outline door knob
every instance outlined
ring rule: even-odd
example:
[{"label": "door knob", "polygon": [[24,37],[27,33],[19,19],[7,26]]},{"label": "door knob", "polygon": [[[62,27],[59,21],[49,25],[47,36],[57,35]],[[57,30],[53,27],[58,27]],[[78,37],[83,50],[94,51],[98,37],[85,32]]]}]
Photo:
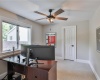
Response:
[{"label": "door knob", "polygon": [[74,47],[74,45],[70,45],[73,47]]}]

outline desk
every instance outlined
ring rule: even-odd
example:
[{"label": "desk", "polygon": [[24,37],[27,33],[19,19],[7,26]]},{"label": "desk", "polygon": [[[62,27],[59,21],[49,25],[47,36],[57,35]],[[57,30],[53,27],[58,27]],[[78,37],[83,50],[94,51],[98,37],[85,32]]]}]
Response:
[{"label": "desk", "polygon": [[9,58],[10,57],[4,58],[2,60],[7,62],[8,73],[9,75],[8,76],[8,80],[11,80],[12,76],[14,73],[15,72],[19,72],[17,73],[24,74],[26,76],[25,80],[57,80],[57,62],[53,60],[38,60],[39,63],[44,63],[42,64],[38,64],[38,68],[36,64],[32,66],[26,66],[25,63],[21,62],[23,61],[21,59],[20,62],[17,60],[17,56],[12,56]]}]

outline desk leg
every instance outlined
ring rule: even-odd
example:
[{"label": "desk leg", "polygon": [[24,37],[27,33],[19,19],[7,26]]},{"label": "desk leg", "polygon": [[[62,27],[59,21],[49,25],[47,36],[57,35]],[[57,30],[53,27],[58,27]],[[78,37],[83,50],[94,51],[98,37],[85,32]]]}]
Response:
[{"label": "desk leg", "polygon": [[8,72],[8,80],[12,80],[12,76],[14,75],[14,68],[13,70],[14,66],[12,63],[8,62],[7,64],[8,68],[7,66],[8,70],[7,68]]}]

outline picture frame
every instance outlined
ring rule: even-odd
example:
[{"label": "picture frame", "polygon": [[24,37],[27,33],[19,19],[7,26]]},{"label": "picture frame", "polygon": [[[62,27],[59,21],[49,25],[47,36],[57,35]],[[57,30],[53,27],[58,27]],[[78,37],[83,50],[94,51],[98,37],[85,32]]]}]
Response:
[{"label": "picture frame", "polygon": [[99,26],[96,30],[96,48],[99,53],[100,51],[100,28]]},{"label": "picture frame", "polygon": [[49,32],[47,33],[46,34],[46,45],[51,46],[56,46],[56,33],[54,32]]}]

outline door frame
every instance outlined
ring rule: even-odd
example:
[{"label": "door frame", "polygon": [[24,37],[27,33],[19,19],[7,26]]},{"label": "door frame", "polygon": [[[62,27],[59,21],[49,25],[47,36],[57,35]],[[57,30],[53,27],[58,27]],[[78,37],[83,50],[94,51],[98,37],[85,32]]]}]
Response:
[{"label": "door frame", "polygon": [[65,36],[64,38],[65,34],[65,28],[71,27],[75,27],[76,33],[76,37],[75,41],[76,39],[75,43],[76,41],[75,46],[75,52],[74,57],[74,61],[76,61],[77,57],[77,26],[75,24],[74,26],[70,26],[62,27],[62,50],[63,48],[62,53],[62,58],[64,61],[65,57]]}]

